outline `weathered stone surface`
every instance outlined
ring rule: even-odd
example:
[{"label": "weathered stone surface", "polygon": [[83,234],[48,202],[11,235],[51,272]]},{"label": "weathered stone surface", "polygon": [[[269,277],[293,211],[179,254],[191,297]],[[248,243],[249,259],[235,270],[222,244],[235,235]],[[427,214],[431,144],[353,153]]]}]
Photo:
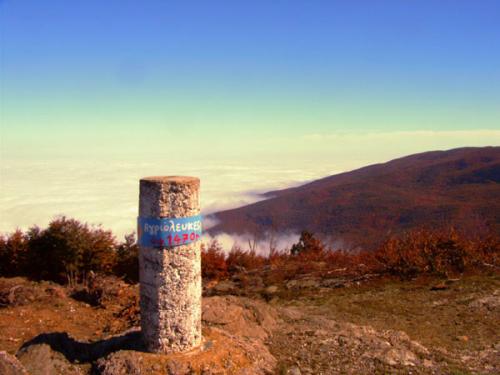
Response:
[{"label": "weathered stone surface", "polygon": [[234,335],[225,330],[213,327],[204,328],[204,337],[207,342],[216,343],[212,345],[204,345],[190,352],[168,354],[146,353],[138,351],[130,351],[126,350],[118,351],[98,360],[95,367],[98,374],[105,375],[148,374],[157,375],[166,375],[223,374],[246,374],[250,375],[271,374],[276,365],[276,360],[269,352],[262,340],[244,338]]},{"label": "weathered stone surface", "polygon": [[40,344],[38,345],[33,345],[23,349],[21,349],[17,356],[20,361],[31,375],[78,375],[83,374],[80,368],[71,364],[61,353],[52,350],[50,346],[46,344]]},{"label": "weathered stone surface", "polygon": [[24,367],[15,356],[11,355],[4,351],[0,351],[0,374],[5,375],[28,375],[28,373]]},{"label": "weathered stone surface", "polygon": [[140,353],[123,351],[120,351],[111,355],[105,359],[101,359],[97,361],[97,365],[98,373],[104,375],[140,375],[143,362],[142,357]]},{"label": "weathered stone surface", "polygon": [[241,338],[246,338],[264,340],[268,338],[272,330],[276,329],[278,320],[278,314],[274,309],[264,302],[243,297],[227,296],[216,296],[204,299],[203,316],[203,321],[205,325],[219,327],[223,329],[231,334]]},{"label": "weathered stone surface", "polygon": [[476,309],[483,308],[491,311],[496,310],[500,310],[500,292],[499,294],[495,294],[476,299],[469,304],[470,307]]},{"label": "weathered stone surface", "polygon": [[274,373],[277,362],[265,343],[271,336],[272,331],[278,327],[280,320],[278,311],[264,302],[232,296],[222,297],[215,297],[205,298],[203,306],[204,337],[203,344],[193,350],[187,352],[163,354],[155,353],[146,353],[135,350],[118,350],[101,357],[97,360],[95,368],[97,373],[103,375],[136,374],[180,375],[193,374],[246,374],[250,375]]},{"label": "weathered stone surface", "polygon": [[13,278],[0,278],[0,307],[15,306],[21,306],[28,305],[35,302],[52,301],[56,298],[62,298],[66,297],[64,288],[54,283],[46,281],[40,282],[29,281],[20,277],[15,277]]},{"label": "weathered stone surface", "polygon": [[160,176],[158,177],[149,177],[141,179],[140,184],[140,192],[139,215],[143,217],[185,217],[199,215],[199,189],[200,183],[198,178],[181,176]]},{"label": "weathered stone surface", "polygon": [[[140,290],[141,324],[144,340],[149,351],[169,353],[189,350],[201,344],[201,256],[200,241],[189,244],[166,249],[142,247],[139,254],[140,274]],[[139,214],[142,217],[161,218],[165,217],[176,218],[195,216],[200,213],[199,198],[199,179],[190,177],[167,176],[169,177],[151,177],[140,180],[140,191]]]},{"label": "weathered stone surface", "polygon": [[[389,330],[377,330],[372,327],[328,319],[323,316],[314,314],[314,309],[306,308],[289,307],[280,309],[280,316],[287,322],[274,330],[271,339],[271,351],[277,358],[285,358],[286,368],[289,372],[296,365],[302,374],[362,374],[385,373],[429,373],[421,369],[436,368],[431,352],[421,344],[412,340],[405,332]],[[446,373],[437,370],[435,373]]]}]

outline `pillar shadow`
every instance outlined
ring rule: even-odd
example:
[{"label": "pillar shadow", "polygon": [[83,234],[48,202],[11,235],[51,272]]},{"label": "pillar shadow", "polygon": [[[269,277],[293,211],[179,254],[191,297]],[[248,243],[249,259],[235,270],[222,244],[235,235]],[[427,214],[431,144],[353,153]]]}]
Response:
[{"label": "pillar shadow", "polygon": [[63,354],[67,360],[73,363],[86,363],[93,362],[114,352],[121,350],[126,350],[145,351],[145,347],[142,338],[140,330],[135,330],[124,334],[93,342],[81,342],[74,339],[65,332],[44,333],[37,336],[23,344],[19,351],[23,351],[33,345],[46,344],[53,350]]}]

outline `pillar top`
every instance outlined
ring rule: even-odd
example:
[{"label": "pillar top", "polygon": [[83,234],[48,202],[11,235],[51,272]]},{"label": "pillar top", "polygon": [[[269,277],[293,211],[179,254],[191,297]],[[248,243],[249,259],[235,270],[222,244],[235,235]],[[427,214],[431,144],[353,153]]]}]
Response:
[{"label": "pillar top", "polygon": [[151,176],[147,177],[141,178],[140,182],[147,182],[163,184],[166,183],[166,184],[171,183],[176,184],[199,185],[200,181],[198,177],[184,176]]}]

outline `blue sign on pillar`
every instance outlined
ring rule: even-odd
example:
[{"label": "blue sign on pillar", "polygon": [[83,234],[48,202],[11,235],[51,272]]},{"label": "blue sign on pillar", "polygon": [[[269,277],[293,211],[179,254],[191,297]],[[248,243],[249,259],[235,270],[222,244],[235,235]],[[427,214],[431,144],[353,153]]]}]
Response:
[{"label": "blue sign on pillar", "polygon": [[180,218],[150,218],[138,217],[138,245],[145,247],[171,247],[189,244],[200,239],[202,232],[202,215]]}]

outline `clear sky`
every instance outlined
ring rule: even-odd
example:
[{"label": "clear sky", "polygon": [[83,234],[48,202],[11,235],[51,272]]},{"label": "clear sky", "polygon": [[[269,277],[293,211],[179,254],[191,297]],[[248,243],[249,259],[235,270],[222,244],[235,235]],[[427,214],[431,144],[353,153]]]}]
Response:
[{"label": "clear sky", "polygon": [[179,151],[190,141],[213,142],[217,152],[242,151],[240,147],[267,139],[342,132],[500,129],[500,2],[496,0],[342,1],[130,1],[56,1],[2,0],[0,4],[2,137],[9,152],[50,152],[120,150],[124,144],[139,152],[147,151],[149,145],[167,144]]},{"label": "clear sky", "polygon": [[[284,159],[296,166],[309,157],[314,172],[303,173],[307,178],[425,150],[500,144],[500,0],[339,1],[293,0],[212,1],[42,0],[0,0],[0,141],[2,162],[3,198],[14,201],[18,198],[9,195],[24,181],[16,174],[31,171],[35,162],[46,161],[47,171],[56,168],[51,159],[73,160],[73,169],[92,160],[105,164],[125,159],[159,164],[158,173],[173,169],[182,174],[179,162],[189,160],[200,165],[208,159],[223,163],[244,162],[252,167]],[[42,186],[43,177],[30,182]]]}]

